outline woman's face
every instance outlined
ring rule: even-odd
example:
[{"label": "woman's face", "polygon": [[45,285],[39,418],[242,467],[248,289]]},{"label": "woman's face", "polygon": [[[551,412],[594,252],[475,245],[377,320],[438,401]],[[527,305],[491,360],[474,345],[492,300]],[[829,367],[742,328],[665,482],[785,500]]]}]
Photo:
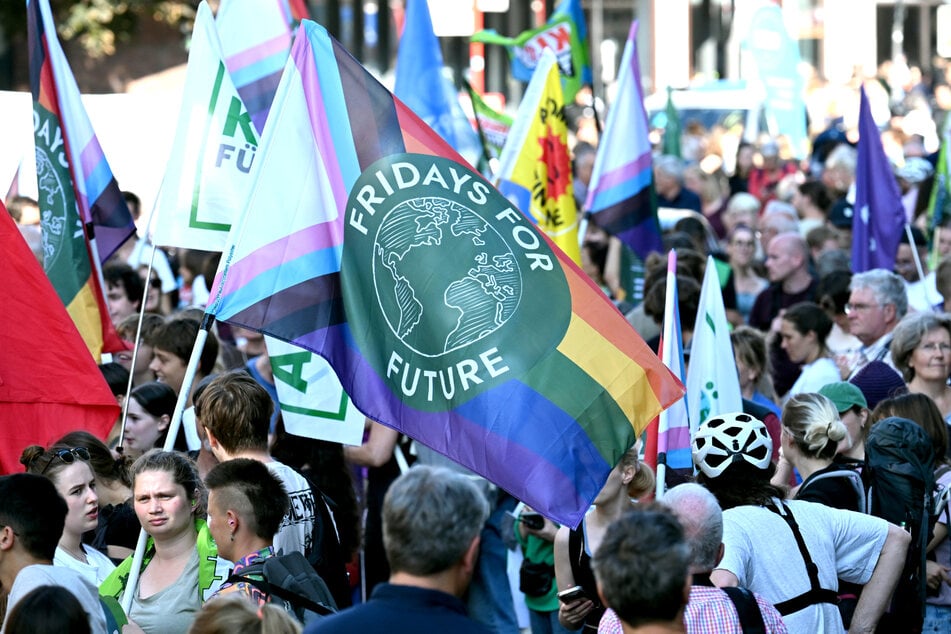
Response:
[{"label": "woman's face", "polygon": [[754,385],[758,377],[758,372],[746,364],[736,350],[734,348],[734,353],[741,391],[745,391],[749,386]]},{"label": "woman's face", "polygon": [[123,444],[125,449],[141,454],[153,448],[161,435],[167,429],[169,422],[169,417],[165,415],[158,417],[154,416],[145,410],[133,396],[129,401],[128,413]]},{"label": "woman's face", "polygon": [[95,477],[88,463],[81,460],[76,460],[57,472],[53,478],[55,486],[59,494],[66,501],[68,510],[64,528],[64,532],[73,535],[81,535],[86,532],[95,529],[97,525],[99,509],[98,498],[95,488]]},{"label": "woman's face", "polygon": [[799,364],[804,362],[816,348],[816,338],[815,333],[811,332],[804,335],[797,330],[793,323],[782,319],[780,332],[781,340],[781,346],[787,353],[792,362]]},{"label": "woman's face", "polygon": [[922,380],[943,382],[947,381],[949,374],[949,364],[951,364],[951,334],[944,328],[936,328],[925,334],[919,344],[913,351],[908,361],[908,366],[914,370],[914,377]]},{"label": "woman's face", "polygon": [[175,482],[171,473],[159,470],[148,470],[139,474],[135,477],[133,496],[135,512],[144,530],[158,540],[175,537],[188,530],[194,530],[192,513],[194,506],[183,486]]},{"label": "woman's face", "polygon": [[732,265],[747,266],[752,262],[755,255],[755,236],[751,231],[743,230],[737,230],[733,235],[728,245],[728,252],[730,259]]},{"label": "woman's face", "polygon": [[839,443],[838,453],[841,453],[863,442],[864,430],[868,417],[868,409],[861,409],[858,414],[854,407],[841,415],[841,420],[847,429],[848,437]]}]

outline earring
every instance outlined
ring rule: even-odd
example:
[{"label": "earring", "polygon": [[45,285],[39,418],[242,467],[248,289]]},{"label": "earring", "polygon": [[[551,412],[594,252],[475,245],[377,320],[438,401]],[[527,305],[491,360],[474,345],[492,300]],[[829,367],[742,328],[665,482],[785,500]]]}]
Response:
[{"label": "earring", "polygon": [[231,532],[230,537],[230,541],[233,542],[234,542],[234,532]]}]

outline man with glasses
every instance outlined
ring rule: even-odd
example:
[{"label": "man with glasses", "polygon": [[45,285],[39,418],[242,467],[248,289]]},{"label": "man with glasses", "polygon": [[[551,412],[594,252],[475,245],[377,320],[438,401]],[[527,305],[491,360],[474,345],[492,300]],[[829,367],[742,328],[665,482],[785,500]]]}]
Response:
[{"label": "man with glasses", "polygon": [[895,369],[889,349],[892,338],[892,331],[908,310],[908,299],[903,279],[895,273],[880,268],[853,275],[850,286],[850,295],[846,310],[851,334],[859,339],[863,347],[848,364],[849,377],[855,376],[865,365],[874,360],[881,361]]},{"label": "man with glasses", "polygon": [[[90,629],[94,634],[107,632],[105,613],[96,588],[79,573],[67,567],[52,565],[53,556],[64,527],[67,511],[66,503],[56,490],[51,480],[44,476],[23,473],[0,477],[0,594],[7,594],[7,616],[25,595],[40,586],[50,585],[63,587],[75,596],[89,618]],[[75,460],[78,448],[54,457],[68,463]]]}]

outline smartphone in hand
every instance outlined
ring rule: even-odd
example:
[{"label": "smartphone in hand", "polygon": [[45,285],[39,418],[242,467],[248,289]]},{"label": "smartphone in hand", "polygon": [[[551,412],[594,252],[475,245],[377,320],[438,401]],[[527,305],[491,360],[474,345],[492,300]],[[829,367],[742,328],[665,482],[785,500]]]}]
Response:
[{"label": "smartphone in hand", "polygon": [[563,603],[567,604],[579,599],[585,599],[587,598],[582,587],[576,585],[576,586],[563,590],[557,593],[558,599]]}]

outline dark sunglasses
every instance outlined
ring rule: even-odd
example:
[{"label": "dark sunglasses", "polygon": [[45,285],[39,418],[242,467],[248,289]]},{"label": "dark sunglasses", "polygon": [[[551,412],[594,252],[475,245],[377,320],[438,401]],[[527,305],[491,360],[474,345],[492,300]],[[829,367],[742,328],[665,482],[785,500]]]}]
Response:
[{"label": "dark sunglasses", "polygon": [[56,452],[49,460],[39,475],[45,474],[57,457],[65,464],[72,464],[78,459],[84,461],[90,461],[90,455],[87,449],[83,447],[77,447],[75,448],[63,449]]}]

